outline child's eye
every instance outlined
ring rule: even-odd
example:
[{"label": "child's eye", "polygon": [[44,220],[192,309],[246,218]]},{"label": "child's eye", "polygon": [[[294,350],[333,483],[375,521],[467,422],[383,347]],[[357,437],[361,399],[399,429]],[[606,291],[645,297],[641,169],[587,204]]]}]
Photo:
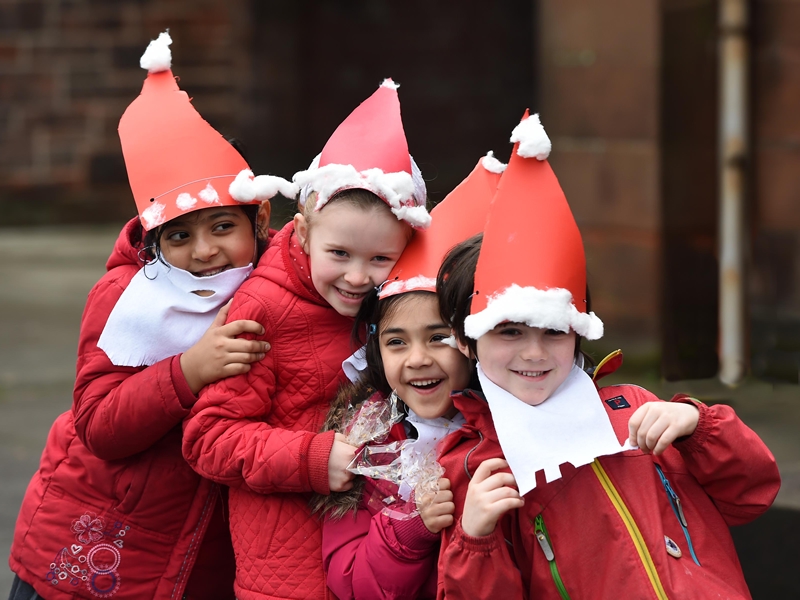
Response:
[{"label": "child's eye", "polygon": [[386,347],[387,346],[397,346],[402,345],[404,344],[403,340],[402,340],[398,338],[391,338],[385,342]]},{"label": "child's eye", "polygon": [[446,334],[436,334],[432,336],[431,341],[436,342],[442,342],[450,337],[450,335]]},{"label": "child's eye", "polygon": [[497,332],[500,335],[508,337],[515,337],[521,335],[522,333],[520,329],[512,327],[506,327],[498,329]]},{"label": "child's eye", "polygon": [[377,262],[382,262],[391,261],[392,259],[388,258],[390,257],[382,256],[377,256],[372,259],[376,261]]},{"label": "child's eye", "polygon": [[235,224],[231,222],[225,222],[217,224],[216,224],[213,229],[215,231],[225,231],[235,227]]},{"label": "child's eye", "polygon": [[184,241],[189,238],[188,232],[182,231],[173,231],[175,232],[170,232],[165,235],[164,238],[169,241],[174,243]]},{"label": "child's eye", "polygon": [[566,332],[554,329],[547,329],[546,331],[546,335],[551,336],[562,336],[567,335]]},{"label": "child's eye", "polygon": [[330,251],[334,256],[342,258],[346,258],[348,256],[347,252],[343,250],[334,249]]}]

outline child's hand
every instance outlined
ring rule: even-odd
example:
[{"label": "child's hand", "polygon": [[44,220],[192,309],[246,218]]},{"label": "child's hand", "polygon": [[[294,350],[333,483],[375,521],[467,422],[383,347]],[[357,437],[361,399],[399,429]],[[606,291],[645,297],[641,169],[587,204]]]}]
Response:
[{"label": "child's hand", "polygon": [[524,505],[524,500],[515,488],[516,484],[513,474],[503,472],[491,474],[492,472],[508,466],[507,462],[500,458],[487,459],[479,465],[470,483],[467,492],[464,510],[461,520],[462,528],[466,534],[475,537],[480,537],[489,535],[493,532],[500,517],[509,510],[520,508]]},{"label": "child's hand", "polygon": [[646,402],[634,412],[629,421],[629,437],[631,444],[635,444],[644,451],[659,455],[679,437],[691,435],[696,429],[699,419],[699,410],[692,404],[663,402]]},{"label": "child's hand", "polygon": [[344,435],[336,432],[333,444],[329,458],[328,465],[329,487],[331,492],[336,492],[347,491],[353,487],[354,474],[346,469],[353,459],[357,448],[347,443]]},{"label": "child's hand", "polygon": [[239,320],[225,324],[230,305],[229,301],[219,311],[212,324],[199,341],[180,356],[180,365],[187,382],[195,395],[206,385],[228,376],[243,374],[250,370],[250,363],[263,359],[270,346],[266,341],[238,339],[235,337],[246,332],[262,336],[264,329],[259,322],[248,320]]},{"label": "child's hand", "polygon": [[453,523],[453,514],[455,509],[449,479],[445,478],[439,478],[438,483],[439,490],[433,497],[431,501],[426,502],[419,510],[420,515],[427,529],[432,533],[438,533],[443,529],[449,526]]}]

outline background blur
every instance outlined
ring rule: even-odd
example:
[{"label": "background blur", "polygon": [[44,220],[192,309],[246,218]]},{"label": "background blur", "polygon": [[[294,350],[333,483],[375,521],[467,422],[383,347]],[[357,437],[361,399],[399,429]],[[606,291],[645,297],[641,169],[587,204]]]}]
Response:
[{"label": "background blur", "polygon": [[[748,28],[750,159],[746,165],[745,272],[748,379],[734,391],[718,384],[718,242],[719,2],[711,0],[527,0],[479,1],[213,0],[0,0],[0,453],[2,554],[8,546],[19,503],[54,416],[69,407],[80,312],[90,286],[99,278],[119,227],[135,213],[116,130],[119,117],[139,92],[146,73],[137,64],[148,42],[168,27],[172,37],[173,71],[201,114],[226,137],[240,138],[255,173],[287,176],[307,166],[342,119],[389,75],[402,85],[399,91],[410,150],[421,168],[433,203],[443,198],[489,149],[505,162],[512,150],[507,138],[526,108],[539,113],[553,144],[552,163],[584,235],[594,311],[605,321],[607,336],[590,347],[597,359],[619,346],[627,360],[620,375],[667,395],[680,388],[710,401],[730,402],[776,453],[785,482],[777,508],[738,535],[749,580],[767,598],[793,597],[798,579],[781,583],[777,561],[798,556],[796,536],[800,495],[800,41],[800,0],[752,0]],[[273,226],[280,226],[293,212],[288,200],[274,201]]]}]

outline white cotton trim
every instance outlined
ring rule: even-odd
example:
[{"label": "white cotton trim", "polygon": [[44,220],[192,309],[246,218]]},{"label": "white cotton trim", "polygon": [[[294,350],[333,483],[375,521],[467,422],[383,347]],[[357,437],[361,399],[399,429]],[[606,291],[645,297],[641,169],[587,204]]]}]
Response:
[{"label": "white cotton trim", "polygon": [[524,158],[529,158],[534,157],[541,161],[547,159],[551,150],[551,142],[542,125],[538,114],[533,114],[518,124],[512,132],[510,140],[513,144],[519,142],[518,155]]},{"label": "white cotton trim", "polygon": [[[365,189],[374,193],[384,200],[398,218],[418,228],[427,228],[430,223],[430,216],[425,208],[426,196],[424,181],[420,175],[416,178],[404,171],[391,173],[386,173],[377,167],[359,172],[352,165],[330,164],[320,167],[314,167],[314,163],[319,164],[318,156],[309,169],[295,173],[293,180],[302,190],[300,204],[304,205],[309,194],[313,191],[317,191],[317,201],[315,211],[321,210],[336,193],[346,189]],[[416,167],[412,159],[412,171]]]},{"label": "white cotton trim", "polygon": [[169,70],[171,67],[171,53],[169,46],[172,42],[170,35],[166,31],[161,33],[157,39],[151,41],[140,59],[140,67],[147,70],[150,74]]},{"label": "white cotton trim", "polygon": [[216,190],[209,181],[203,190],[198,193],[199,198],[208,204],[212,204],[219,203],[219,196]]},{"label": "white cotton trim", "polygon": [[489,151],[486,156],[482,158],[481,163],[484,169],[488,171],[493,173],[500,174],[504,172],[508,164],[503,163],[494,157],[493,151]]},{"label": "white cotton trim", "polygon": [[261,175],[254,178],[251,170],[245,169],[239,173],[229,187],[229,192],[232,198],[238,202],[247,203],[257,200],[263,201],[270,199],[279,193],[288,198],[294,198],[298,192],[298,186],[282,178],[274,176]]},{"label": "white cotton trim", "polygon": [[154,202],[146,209],[142,212],[141,217],[145,223],[145,229],[149,231],[149,230],[162,224],[165,222],[165,217],[164,213],[167,206],[158,202]]},{"label": "white cotton trim", "polygon": [[450,335],[450,336],[441,340],[442,343],[447,345],[454,349],[458,350],[458,344],[454,335]]},{"label": "white cotton trim", "polygon": [[397,90],[400,86],[400,85],[396,83],[390,78],[385,78],[382,83],[380,87],[385,87],[393,90]]},{"label": "white cotton trim", "polygon": [[185,192],[178,195],[176,199],[176,205],[179,209],[183,211],[187,211],[193,208],[196,204],[197,200],[188,193]]},{"label": "white cotton trim", "polygon": [[582,313],[574,306],[571,293],[567,289],[557,288],[542,290],[532,287],[523,287],[513,284],[502,292],[489,298],[486,308],[480,312],[467,317],[464,324],[466,336],[476,340],[502,322],[510,322],[523,323],[531,327],[551,329],[567,332],[571,329],[588,340],[598,340],[603,334],[603,322],[593,313]]},{"label": "white cotton trim", "polygon": [[387,283],[381,288],[378,297],[383,298],[393,295],[419,290],[430,291],[435,289],[436,279],[423,276],[418,276],[405,280],[394,280]]}]

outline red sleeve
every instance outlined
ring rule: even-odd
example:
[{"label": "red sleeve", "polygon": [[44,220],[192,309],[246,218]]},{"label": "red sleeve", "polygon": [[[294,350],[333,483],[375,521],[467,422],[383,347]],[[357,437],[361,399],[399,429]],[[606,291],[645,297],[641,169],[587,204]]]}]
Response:
[{"label": "red sleeve", "polygon": [[195,399],[180,369],[178,357],[168,358],[148,367],[126,367],[113,365],[103,350],[97,347],[97,343],[112,310],[136,270],[120,267],[106,275],[91,291],[82,318],[78,352],[77,374],[73,397],[73,410],[76,431],[80,439],[89,450],[101,459],[112,460],[130,456],[147,449],[183,420]]},{"label": "red sleeve", "polygon": [[[223,379],[205,387],[184,424],[183,454],[194,470],[204,477],[229,486],[245,485],[257,493],[291,492],[308,492],[329,493],[328,462],[334,439],[334,431],[318,434],[301,430],[295,431],[273,427],[265,422],[272,411],[276,385],[274,353],[267,351],[265,359],[253,363],[248,373]],[[262,301],[240,290],[235,296],[228,316],[228,322],[240,319],[250,319],[262,323],[266,331],[259,339],[271,340],[274,335],[274,322]],[[241,337],[254,339],[250,334]]]},{"label": "red sleeve", "polygon": [[513,562],[499,525],[491,535],[480,537],[469,536],[462,530],[460,517],[455,525],[450,527],[443,537],[438,566],[438,585],[437,600],[468,599],[472,600],[487,599],[501,599],[524,598],[523,586],[520,574]]},{"label": "red sleeve", "polygon": [[372,515],[363,502],[354,517],[351,512],[340,519],[326,518],[323,528],[322,551],[328,586],[340,600],[351,599],[378,599],[415,598],[427,587],[433,590],[435,579],[432,572],[436,566],[439,535],[431,533],[425,526],[419,515],[405,520],[391,519],[380,512]]},{"label": "red sleeve", "polygon": [[731,407],[720,404],[709,406],[683,395],[677,395],[671,401],[693,404],[701,411],[697,427],[691,436],[675,442],[674,446],[680,453],[689,471],[712,499],[728,525],[740,525],[751,521],[765,512],[771,505],[780,487],[780,477],[774,456],[759,437],[738,418]]}]

